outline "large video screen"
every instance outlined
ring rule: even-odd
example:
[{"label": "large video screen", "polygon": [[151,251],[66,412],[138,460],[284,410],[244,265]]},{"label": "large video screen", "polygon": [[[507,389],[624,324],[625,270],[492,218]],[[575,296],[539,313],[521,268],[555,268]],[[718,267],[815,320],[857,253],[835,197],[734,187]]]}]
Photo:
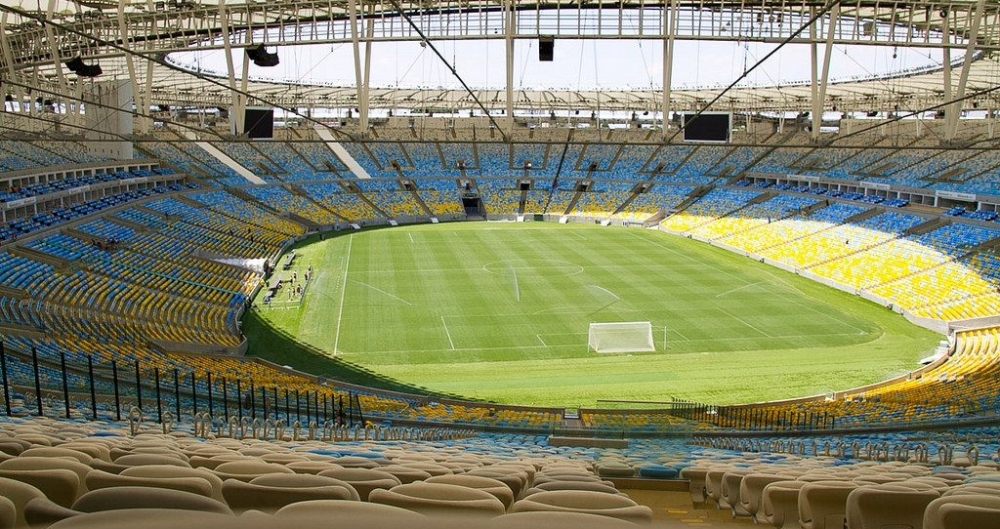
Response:
[{"label": "large video screen", "polygon": [[684,125],[683,134],[684,141],[701,142],[728,142],[731,128],[731,114],[727,113],[703,113],[699,114],[683,114],[683,121]]},{"label": "large video screen", "polygon": [[269,139],[273,138],[274,112],[272,108],[249,107],[245,109],[244,131],[248,138],[253,139]]}]

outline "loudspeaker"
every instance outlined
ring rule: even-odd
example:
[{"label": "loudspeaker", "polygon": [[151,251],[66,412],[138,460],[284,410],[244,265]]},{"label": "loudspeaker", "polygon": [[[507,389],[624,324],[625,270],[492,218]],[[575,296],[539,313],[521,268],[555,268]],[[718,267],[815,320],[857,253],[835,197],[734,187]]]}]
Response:
[{"label": "loudspeaker", "polygon": [[551,37],[541,37],[539,40],[539,61],[549,62],[553,61],[554,53],[554,39]]},{"label": "loudspeaker", "polygon": [[246,52],[250,59],[257,65],[263,67],[271,67],[279,65],[279,58],[277,53],[269,53],[265,48],[264,44],[255,47],[247,48]]},{"label": "loudspeaker", "polygon": [[99,64],[95,63],[92,65],[88,65],[84,63],[81,56],[78,56],[64,63],[70,71],[82,77],[97,77],[103,73],[102,69]]}]

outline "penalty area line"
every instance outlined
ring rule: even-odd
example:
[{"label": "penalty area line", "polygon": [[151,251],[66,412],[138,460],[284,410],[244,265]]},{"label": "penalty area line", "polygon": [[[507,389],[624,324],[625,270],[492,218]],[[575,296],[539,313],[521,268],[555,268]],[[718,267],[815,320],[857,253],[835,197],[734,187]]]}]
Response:
[{"label": "penalty area line", "polygon": [[351,282],[367,287],[375,291],[385,295],[406,304],[407,305],[412,306],[414,305],[410,302],[386,291],[369,284],[359,281],[352,279],[350,279]]},{"label": "penalty area line", "polygon": [[759,282],[749,283],[729,290],[718,294],[714,297],[718,298],[738,291],[764,283],[763,281],[757,281]]},{"label": "penalty area line", "polygon": [[589,286],[591,286],[600,290],[610,295],[615,298],[615,301],[619,301],[621,300],[620,296],[609,290],[608,289],[596,284],[593,284]]},{"label": "penalty area line", "polygon": [[442,314],[441,319],[442,323],[451,348],[452,350],[456,350],[453,340],[448,327],[444,316]]}]

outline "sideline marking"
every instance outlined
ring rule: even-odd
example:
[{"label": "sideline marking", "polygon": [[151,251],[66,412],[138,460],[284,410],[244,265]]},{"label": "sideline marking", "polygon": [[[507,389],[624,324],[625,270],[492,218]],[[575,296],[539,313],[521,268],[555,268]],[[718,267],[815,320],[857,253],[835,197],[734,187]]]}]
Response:
[{"label": "sideline marking", "polygon": [[415,240],[413,239],[412,232],[407,232],[408,236],[409,236],[410,242],[415,244]]},{"label": "sideline marking", "polygon": [[341,282],[341,294],[338,309],[337,325],[333,350],[333,354],[335,357],[338,353],[339,339],[341,331],[341,326],[347,283],[353,239],[353,234],[348,235],[348,248],[346,254],[343,278]]}]

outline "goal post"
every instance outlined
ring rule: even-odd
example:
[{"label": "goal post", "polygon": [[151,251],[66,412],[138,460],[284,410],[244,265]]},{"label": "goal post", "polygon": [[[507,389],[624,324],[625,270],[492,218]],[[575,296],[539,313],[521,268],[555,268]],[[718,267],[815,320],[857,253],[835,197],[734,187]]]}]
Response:
[{"label": "goal post", "polygon": [[609,353],[656,352],[651,321],[643,322],[590,322],[588,337],[588,352]]}]

